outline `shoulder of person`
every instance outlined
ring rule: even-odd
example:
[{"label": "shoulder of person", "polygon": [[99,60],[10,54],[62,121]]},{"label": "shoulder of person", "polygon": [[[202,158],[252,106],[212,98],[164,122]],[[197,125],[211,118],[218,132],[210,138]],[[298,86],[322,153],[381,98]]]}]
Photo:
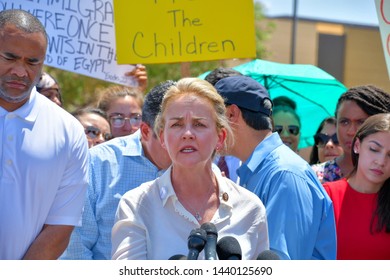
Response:
[{"label": "shoulder of person", "polygon": [[342,178],[336,181],[326,182],[322,184],[325,189],[326,189],[328,193],[340,191],[344,192],[344,189],[348,187],[348,183],[346,178]]},{"label": "shoulder of person", "polygon": [[129,135],[121,137],[117,137],[90,148],[90,156],[95,159],[102,158],[103,160],[107,158],[111,158],[113,154],[118,154],[119,152],[121,156],[122,154],[125,149],[134,138],[134,134],[130,135]]},{"label": "shoulder of person", "polygon": [[257,204],[261,207],[265,207],[264,206],[262,202],[258,196],[254,193],[236,183],[228,178],[225,177],[221,175],[221,179],[224,184],[225,184],[225,188],[221,189],[222,191],[222,197],[221,195],[222,200],[227,201],[231,198],[237,198],[239,202],[246,201],[252,201]]}]

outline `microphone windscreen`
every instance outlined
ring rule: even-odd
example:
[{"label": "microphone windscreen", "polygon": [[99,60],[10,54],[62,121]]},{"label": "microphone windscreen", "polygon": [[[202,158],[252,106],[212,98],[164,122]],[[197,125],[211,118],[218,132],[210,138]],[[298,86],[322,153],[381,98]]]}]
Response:
[{"label": "microphone windscreen", "polygon": [[181,254],[177,254],[172,256],[167,260],[187,260],[187,257]]},{"label": "microphone windscreen", "polygon": [[205,223],[204,222],[201,226],[202,229],[206,231],[207,234],[213,234],[217,236],[218,236],[217,228],[216,227],[213,223],[209,222]]},{"label": "microphone windscreen", "polygon": [[205,259],[208,260],[217,260],[217,255],[216,248],[218,236],[217,228],[216,227],[213,223],[209,222],[202,224],[200,228],[204,230],[206,232],[207,236],[207,242],[204,249]]},{"label": "microphone windscreen", "polygon": [[206,231],[200,228],[196,228],[196,229],[191,230],[190,234],[188,238],[188,248],[190,249],[192,248],[198,250],[199,252],[202,251],[206,243],[207,239],[207,235]]},{"label": "microphone windscreen", "polygon": [[271,250],[266,250],[262,252],[258,255],[257,260],[280,260],[280,259],[279,255]]},{"label": "microphone windscreen", "polygon": [[242,258],[242,251],[239,243],[237,239],[231,236],[225,236],[220,239],[217,244],[217,248],[216,248],[219,260],[241,260]]}]

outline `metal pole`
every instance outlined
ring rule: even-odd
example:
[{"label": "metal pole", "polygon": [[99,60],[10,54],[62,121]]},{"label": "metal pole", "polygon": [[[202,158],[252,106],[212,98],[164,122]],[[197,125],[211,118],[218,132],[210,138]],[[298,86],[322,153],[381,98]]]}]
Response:
[{"label": "metal pole", "polygon": [[291,46],[291,59],[290,63],[293,64],[295,63],[295,53],[296,37],[297,19],[297,12],[298,0],[293,0],[293,12],[292,23],[292,27]]}]

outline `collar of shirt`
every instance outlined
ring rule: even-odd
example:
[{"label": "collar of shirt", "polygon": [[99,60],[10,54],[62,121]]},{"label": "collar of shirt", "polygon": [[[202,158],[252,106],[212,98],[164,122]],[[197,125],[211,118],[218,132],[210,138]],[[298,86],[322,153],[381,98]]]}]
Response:
[{"label": "collar of shirt", "polygon": [[139,156],[144,157],[144,155],[141,140],[141,134],[139,129],[137,131],[130,135],[123,136],[119,137],[115,137],[114,139],[105,142],[91,148],[89,151],[91,158],[97,158],[100,162],[103,158],[107,160],[109,155],[116,155],[117,160],[123,156]]},{"label": "collar of shirt", "polygon": [[123,152],[123,156],[144,156],[144,154],[142,146],[140,129],[137,130],[137,131],[130,135],[122,137],[119,137],[118,139],[125,142],[124,144],[125,146]]},{"label": "collar of shirt", "polygon": [[157,176],[161,176],[165,171],[166,170],[159,170],[145,155],[145,154],[144,150],[142,146],[141,135],[140,129],[137,130],[137,131],[130,135],[122,137],[118,137],[120,138],[124,141],[123,145],[124,147],[123,152],[123,156],[132,157],[140,157],[147,161],[156,168],[157,172]]},{"label": "collar of shirt", "polygon": [[[1,117],[6,115],[11,116],[16,116],[28,122],[33,123],[36,119],[39,113],[42,108],[39,104],[42,104],[36,102],[36,99],[42,97],[37,92],[35,86],[32,90],[29,98],[28,101],[15,111],[11,112],[6,111],[4,108],[0,107],[0,115]],[[47,99],[46,97],[43,98]]]},{"label": "collar of shirt", "polygon": [[250,178],[250,175],[254,173],[259,167],[264,159],[274,150],[279,146],[284,145],[280,137],[277,132],[274,132],[258,144],[255,149],[247,160],[237,169],[237,173],[240,178],[240,185],[245,186],[247,179],[245,178]]},{"label": "collar of shirt", "polygon": [[283,143],[280,137],[276,131],[259,143],[246,162],[242,164],[245,165],[253,172],[254,172],[266,157],[274,150],[281,145],[283,145]]},{"label": "collar of shirt", "polygon": [[[170,198],[174,201],[179,201],[175,193],[171,180],[171,174],[172,166],[166,170],[162,176],[157,179],[158,181],[157,185],[158,185],[160,197],[164,206]],[[220,207],[226,207],[232,210],[232,204],[229,198],[229,187],[226,180],[229,180],[223,177],[219,172],[216,172],[213,168],[213,171],[216,177],[219,189],[219,193]]]}]

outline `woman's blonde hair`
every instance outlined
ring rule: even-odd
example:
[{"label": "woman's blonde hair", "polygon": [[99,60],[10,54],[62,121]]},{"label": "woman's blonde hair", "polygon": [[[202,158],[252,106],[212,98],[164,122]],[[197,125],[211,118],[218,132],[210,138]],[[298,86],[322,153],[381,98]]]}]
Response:
[{"label": "woman's blonde hair", "polygon": [[[166,109],[169,103],[181,96],[190,95],[194,95],[206,99],[212,106],[214,108],[217,132],[220,132],[222,128],[226,129],[227,134],[227,138],[230,144],[233,140],[233,133],[228,120],[225,114],[226,112],[226,108],[222,97],[210,83],[204,80],[197,78],[181,78],[176,84],[171,86],[167,91],[163,99],[161,106],[160,112],[157,117],[154,128],[156,135],[160,136],[160,132],[164,129],[165,125],[165,121],[164,116]],[[225,141],[225,150],[227,141]]]}]

